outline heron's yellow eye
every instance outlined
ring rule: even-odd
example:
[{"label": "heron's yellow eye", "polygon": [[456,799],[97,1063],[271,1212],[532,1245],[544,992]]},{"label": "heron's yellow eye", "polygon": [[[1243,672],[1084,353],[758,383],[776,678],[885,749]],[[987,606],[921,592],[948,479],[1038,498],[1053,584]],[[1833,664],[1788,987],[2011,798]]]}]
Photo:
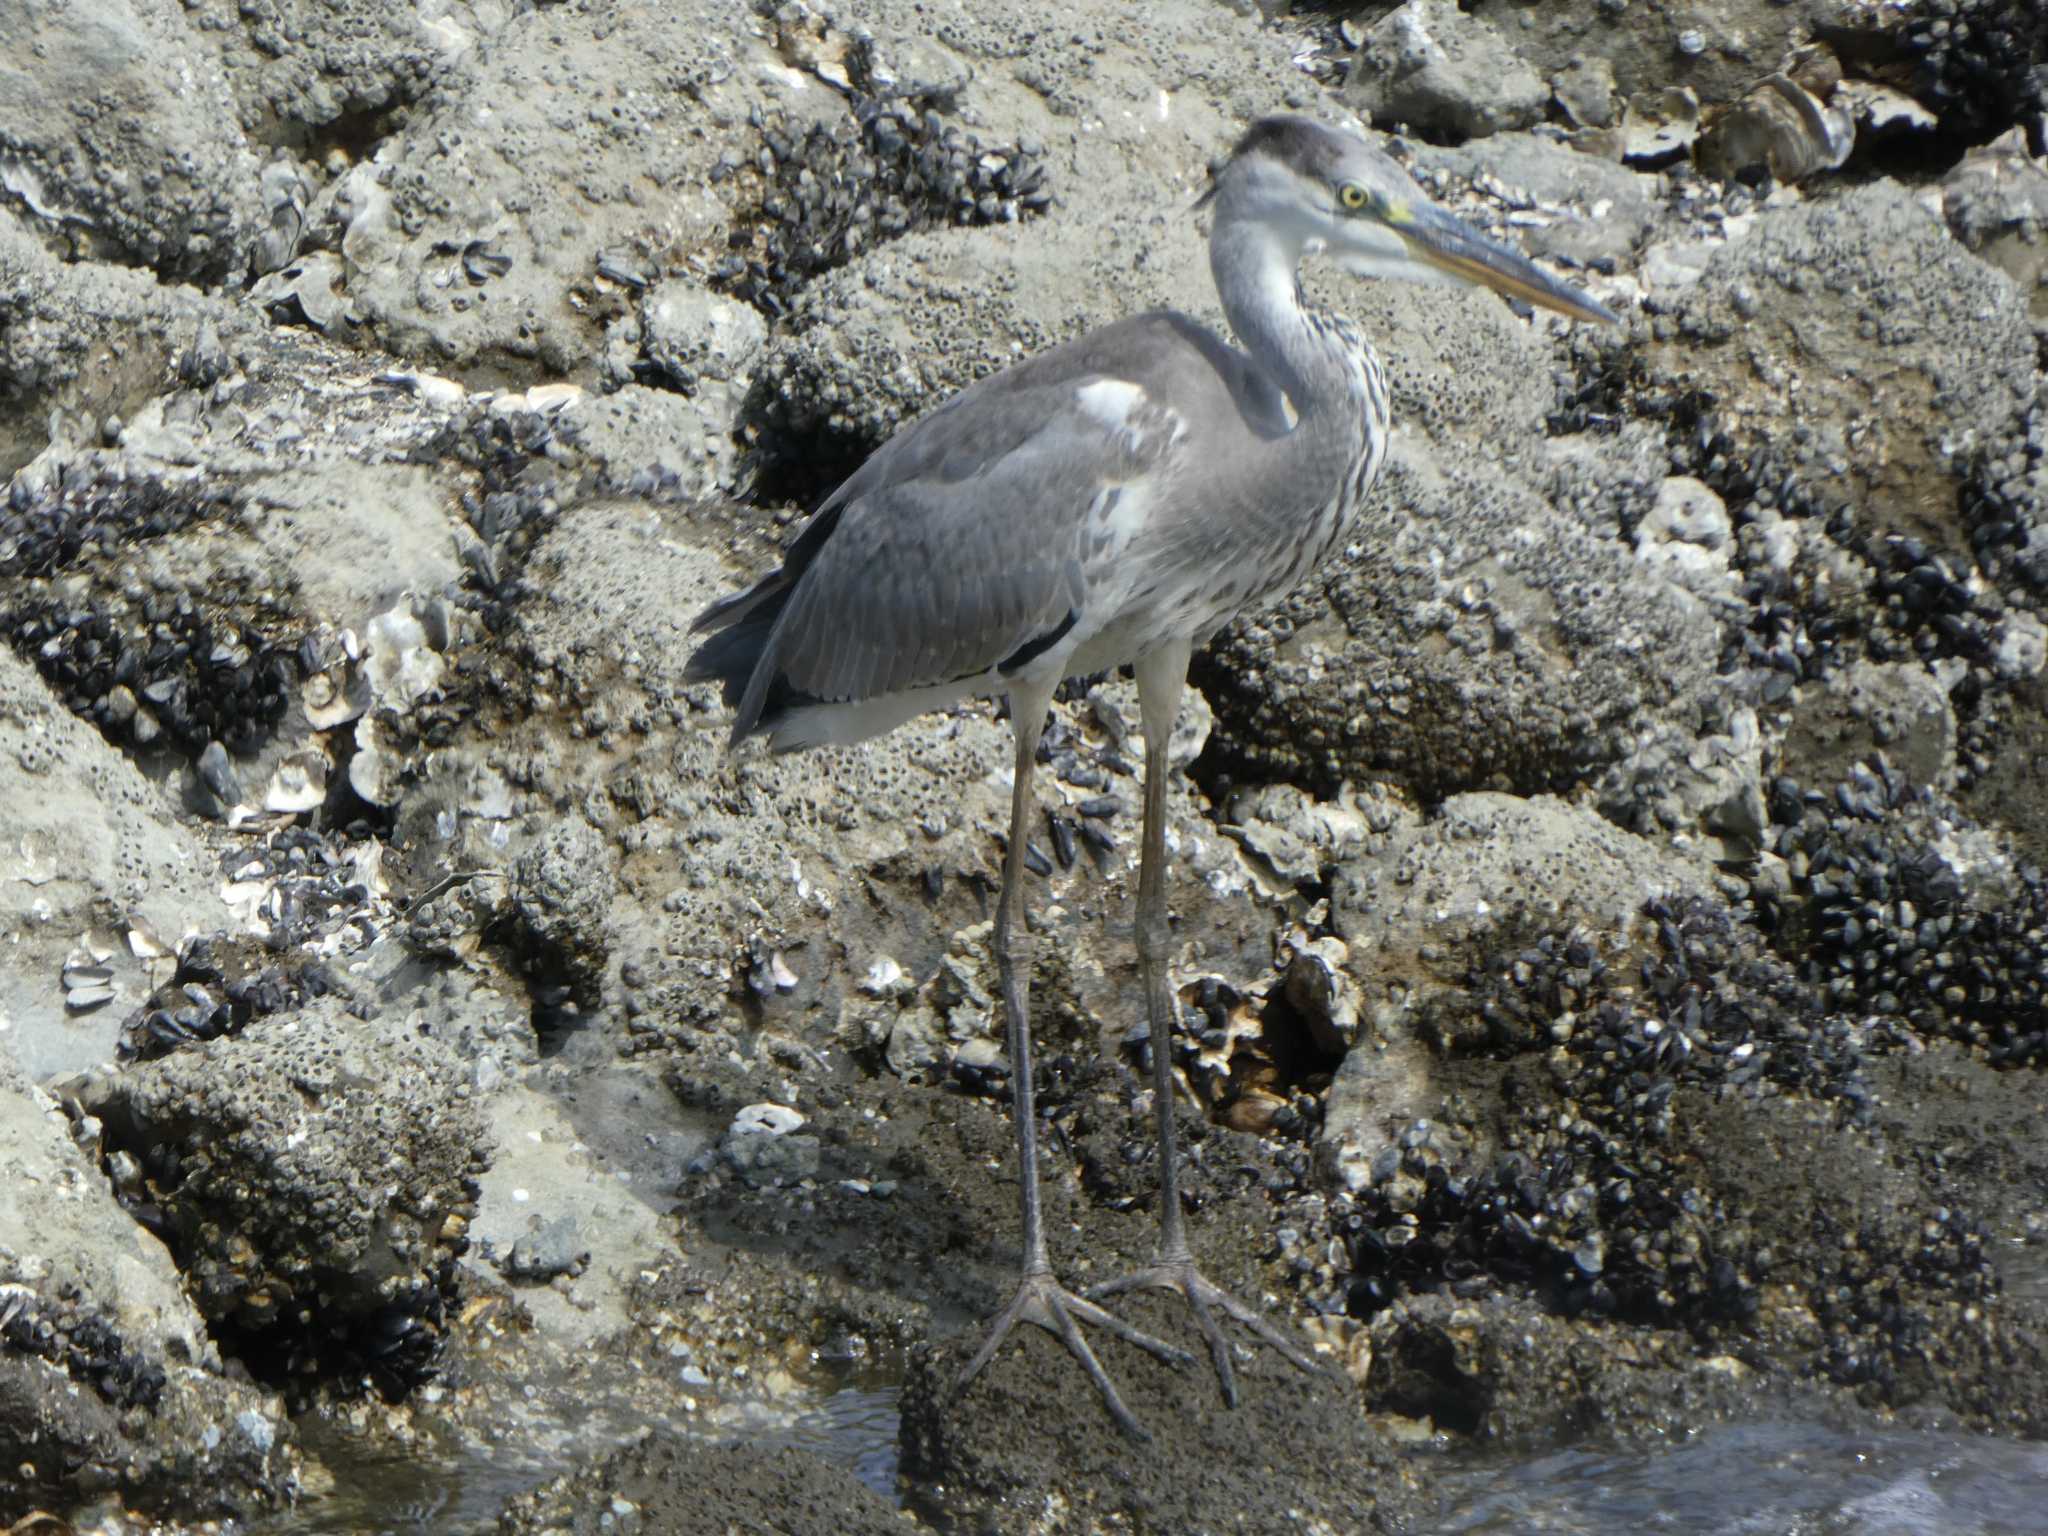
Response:
[{"label": "heron's yellow eye", "polygon": [[1364,208],[1370,199],[1367,190],[1362,184],[1355,182],[1346,182],[1340,186],[1338,195],[1342,205],[1346,210],[1356,211]]}]

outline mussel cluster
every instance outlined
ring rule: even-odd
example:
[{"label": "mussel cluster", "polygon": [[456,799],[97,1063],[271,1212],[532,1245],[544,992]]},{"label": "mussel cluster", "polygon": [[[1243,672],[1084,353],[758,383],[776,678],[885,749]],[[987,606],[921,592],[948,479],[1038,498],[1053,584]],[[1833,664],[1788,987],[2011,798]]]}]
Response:
[{"label": "mussel cluster", "polygon": [[2028,415],[2025,440],[2002,454],[1986,452],[1978,457],[1961,495],[1961,507],[1977,561],[1989,575],[2002,576],[2009,570],[2028,583],[2038,593],[2048,593],[2048,396],[2037,400]]},{"label": "mussel cluster", "polygon": [[21,597],[9,614],[15,642],[70,710],[95,724],[117,746],[169,746],[195,756],[216,741],[235,754],[257,750],[289,709],[296,680],[289,647],[237,628],[209,613],[187,592],[168,597],[150,594],[133,603],[72,602],[48,592]]},{"label": "mussel cluster", "polygon": [[943,116],[936,96],[884,87],[875,80],[863,48],[848,55],[853,123],[797,125],[784,116],[753,118],[760,143],[750,161],[722,160],[713,179],[750,178],[758,190],[750,211],[734,220],[731,251],[713,273],[713,283],[774,317],[787,313],[795,291],[816,274],[841,266],[876,244],[920,227],[1012,222],[1041,213],[1053,200],[1043,148],[1030,142],[991,144]]},{"label": "mussel cluster", "polygon": [[102,1400],[120,1410],[139,1408],[155,1411],[166,1385],[163,1369],[127,1347],[118,1330],[104,1318],[82,1309],[55,1308],[28,1288],[0,1285],[0,1348],[37,1357],[64,1371],[72,1381],[88,1385]]},{"label": "mussel cluster", "polygon": [[[2048,5],[2041,0],[1919,0],[1899,36],[1913,59],[1913,94],[1939,114],[1948,132],[1979,143],[2017,122],[2027,122],[2033,136],[2048,130]],[[2048,149],[2036,136],[2035,154]]]},{"label": "mussel cluster", "polygon": [[1883,1028],[1829,1007],[1825,992],[1755,945],[1752,931],[1709,902],[1650,903],[1654,949],[1634,966],[1613,966],[1595,942],[1576,932],[1543,933],[1469,978],[1470,997],[1490,1027],[1493,1051],[1543,1064],[1500,1108],[1506,1118],[1477,1135],[1475,1106],[1454,1094],[1441,1121],[1414,1121],[1380,1152],[1363,1187],[1326,1198],[1312,1193],[1285,1205],[1280,1252],[1317,1308],[1369,1319],[1407,1293],[1440,1291],[1476,1298],[1508,1285],[1526,1289],[1555,1311],[1684,1329],[1699,1337],[1751,1327],[1765,1312],[1767,1290],[1793,1296],[1831,1323],[1819,1365],[1840,1380],[1886,1384],[1923,1349],[1946,1315],[1995,1289],[1980,1228],[1968,1214],[1948,1208],[1882,1214],[1823,1205],[1795,1218],[1747,1208],[1717,1171],[1725,1128],[1710,1107],[1733,1096],[1757,1104],[1786,1097],[1826,1106],[1845,1129],[1870,1122],[1874,1100],[1863,1076],[1870,1052],[1887,1044]]},{"label": "mussel cluster", "polygon": [[1831,1008],[1902,1020],[1921,1036],[1951,1038],[1981,1049],[1995,1066],[2048,1063],[2048,880],[2039,868],[2020,866],[2003,898],[1987,905],[1971,894],[1940,848],[1971,823],[1930,790],[1910,787],[1880,757],[1825,794],[1780,778],[1770,796],[1773,850],[1789,865],[1795,886],[1788,905],[1767,914],[1808,980],[1825,991]]},{"label": "mussel cluster", "polygon": [[1747,1227],[1728,1210],[1687,1155],[1676,1103],[1679,1094],[1799,1090],[1837,1102],[1852,1117],[1867,1107],[1858,1038],[1845,1020],[1828,1019],[1789,968],[1753,949],[1722,911],[1703,902],[1650,906],[1657,948],[1631,972],[1612,968],[1596,943],[1577,931],[1536,935],[1468,979],[1470,1004],[1485,1023],[1492,1050],[1517,1055],[1544,1052],[1558,1097],[1524,1094],[1490,1162],[1474,1155],[1472,1133],[1453,1118],[1411,1123],[1374,1161],[1366,1187],[1328,1201],[1326,1221],[1341,1256],[1333,1270],[1305,1245],[1293,1263],[1307,1277],[1322,1268],[1323,1304],[1370,1317],[1406,1291],[1447,1286],[1456,1294],[1481,1294],[1505,1282],[1531,1288],[1557,1309],[1692,1327],[1743,1320],[1755,1311],[1761,1265]]},{"label": "mussel cluster", "polygon": [[533,544],[554,524],[562,499],[551,462],[562,451],[555,438],[561,426],[555,415],[541,411],[481,411],[468,423],[454,444],[456,454],[480,473],[481,487],[463,493],[463,512],[475,540],[462,545],[465,597],[491,632],[502,632],[512,621],[512,610],[523,589],[518,575]]},{"label": "mussel cluster", "polygon": [[232,752],[250,751],[265,738],[288,709],[295,680],[281,615],[275,635],[229,621],[192,592],[160,589],[144,582],[97,580],[76,591],[51,580],[81,567],[108,563],[136,543],[163,537],[227,510],[218,495],[195,493],[146,479],[80,477],[50,491],[29,490],[19,478],[0,519],[0,591],[0,624],[19,653],[31,660],[65,705],[123,747],[168,746],[195,756],[216,740]]},{"label": "mussel cluster", "polygon": [[[175,971],[124,1022],[117,1052],[124,1061],[150,1060],[182,1047],[236,1032],[255,1019],[293,1008],[338,989],[334,976],[321,961],[301,958],[292,964],[265,963],[253,945],[234,945],[221,935],[192,937],[180,950]],[[317,842],[319,835],[306,830],[302,836]],[[245,851],[235,850],[230,858],[246,858]]]}]

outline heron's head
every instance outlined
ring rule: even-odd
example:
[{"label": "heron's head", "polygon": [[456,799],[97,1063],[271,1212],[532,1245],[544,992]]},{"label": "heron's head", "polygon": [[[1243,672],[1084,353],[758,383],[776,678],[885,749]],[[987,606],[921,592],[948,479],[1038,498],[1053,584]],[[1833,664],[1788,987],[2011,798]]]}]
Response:
[{"label": "heron's head", "polygon": [[1483,235],[1431,201],[1396,162],[1362,138],[1300,116],[1271,116],[1254,121],[1217,174],[1203,201],[1215,203],[1217,220],[1248,221],[1265,227],[1300,254],[1319,247],[1348,269],[1367,276],[1481,285],[1577,319],[1617,322],[1619,317],[1595,299],[1549,276],[1518,252]]}]

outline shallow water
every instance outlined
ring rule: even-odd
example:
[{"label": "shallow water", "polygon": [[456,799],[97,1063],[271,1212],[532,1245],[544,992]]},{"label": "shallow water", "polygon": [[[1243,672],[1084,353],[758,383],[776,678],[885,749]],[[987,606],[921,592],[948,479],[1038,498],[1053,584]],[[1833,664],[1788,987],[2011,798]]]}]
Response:
[{"label": "shallow water", "polygon": [[1516,1533],[1521,1536],[1632,1536],[1645,1532],[1732,1536],[2038,1536],[2048,1532],[2048,1446],[1935,1430],[1848,1428],[1808,1422],[1766,1422],[1704,1429],[1683,1444],[1644,1450],[1574,1448],[1513,1465],[1450,1474],[1445,1516],[1432,1528],[1439,1533]]},{"label": "shallow water", "polygon": [[[1437,1469],[1444,1510],[1428,1528],[1439,1536],[1643,1536],[2048,1536],[2048,1445],[1936,1430],[1767,1421],[1705,1429],[1681,1444],[1628,1449],[1588,1444],[1514,1463],[1463,1464],[1449,1457]],[[309,1444],[337,1474],[335,1495],[247,1529],[255,1536],[303,1536],[340,1530],[394,1536],[490,1531],[505,1500],[565,1469],[576,1459],[565,1445],[561,1466],[546,1466],[487,1453],[425,1460],[364,1455],[346,1440],[307,1425]],[[744,1437],[756,1445],[792,1445],[848,1467],[886,1499],[897,1500],[897,1392],[872,1381],[842,1385],[793,1418],[767,1409],[706,1438],[716,1441]]]},{"label": "shallow water", "polygon": [[[600,1430],[563,1438],[552,1456],[530,1444],[518,1454],[499,1448],[456,1452],[398,1454],[371,1449],[365,1439],[310,1417],[299,1424],[300,1440],[335,1476],[332,1493],[240,1528],[244,1536],[325,1536],[339,1530],[369,1536],[457,1536],[495,1530],[499,1512],[508,1500],[571,1468],[606,1443],[622,1443],[629,1433],[623,1424],[609,1437]],[[768,1449],[788,1444],[846,1466],[883,1497],[897,1502],[897,1391],[865,1383],[842,1386],[822,1395],[812,1407],[792,1417],[784,1406],[733,1404],[704,1440],[715,1445],[740,1440]]]},{"label": "shallow water", "polygon": [[825,1459],[847,1465],[866,1485],[893,1502],[901,1502],[896,1482],[898,1466],[898,1391],[888,1388],[845,1387],[831,1394],[817,1409],[805,1415],[784,1432],[777,1443],[793,1445]]}]

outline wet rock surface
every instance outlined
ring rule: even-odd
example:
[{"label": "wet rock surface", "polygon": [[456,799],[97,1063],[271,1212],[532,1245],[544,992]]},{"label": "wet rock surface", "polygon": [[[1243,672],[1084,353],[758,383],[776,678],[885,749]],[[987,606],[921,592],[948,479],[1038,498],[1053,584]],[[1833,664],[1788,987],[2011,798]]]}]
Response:
[{"label": "wet rock surface", "polygon": [[[1435,1466],[1398,1448],[1670,1435],[1796,1401],[2048,1436],[2042,1071],[2048,1070],[2048,507],[2037,58],[2025,5],[1389,6],[1271,17],[1192,0],[1112,15],[1086,0],[933,15],[886,0],[755,9],[201,4],[67,28],[0,4],[0,28],[75,86],[64,114],[0,76],[0,1429],[0,1511],[46,1507],[82,1529],[258,1514],[296,1498],[313,1526],[400,1520],[393,1464],[476,1490],[505,1530],[1400,1530],[1428,1520]],[[1102,1358],[1154,1440],[1127,1443],[1056,1340],[1026,1328],[956,1402],[950,1384],[1015,1281],[1017,1172],[990,925],[1007,827],[1011,731],[990,705],[963,705],[854,750],[729,758],[715,691],[685,681],[692,615],[773,560],[812,497],[962,384],[1096,323],[1161,303],[1216,320],[1192,198],[1248,117],[1285,108],[1411,124],[1398,153],[1428,192],[1626,312],[1621,328],[1577,330],[1473,294],[1305,274],[1313,296],[1356,317],[1386,358],[1398,435],[1354,547],[1202,654],[1169,793],[1175,1039],[1150,1040],[1131,941],[1143,756],[1129,680],[1080,680],[1053,706],[1028,854],[1040,1134],[1053,1264],[1078,1289],[1147,1260],[1158,1232],[1148,1052],[1172,1051],[1188,1233],[1204,1269],[1325,1361],[1321,1378],[1240,1349],[1244,1402],[1111,1340]],[[893,1392],[860,1445],[802,1434],[820,1402]],[[1147,1293],[1118,1310],[1198,1352],[1181,1303]]]},{"label": "wet rock surface", "polygon": [[893,1506],[850,1473],[792,1449],[762,1454],[740,1447],[713,1447],[675,1436],[653,1435],[513,1502],[499,1525],[501,1531],[539,1536],[590,1536],[620,1528],[708,1532],[732,1529],[769,1529],[795,1536],[840,1532],[861,1536],[902,1531],[905,1522]]}]

